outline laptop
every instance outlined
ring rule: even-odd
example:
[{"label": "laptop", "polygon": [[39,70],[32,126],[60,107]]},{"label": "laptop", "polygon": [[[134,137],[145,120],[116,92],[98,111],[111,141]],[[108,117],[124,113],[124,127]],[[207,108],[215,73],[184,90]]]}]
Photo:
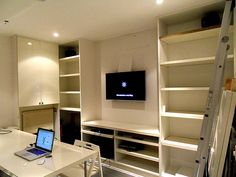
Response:
[{"label": "laptop", "polygon": [[52,152],[54,139],[54,132],[55,131],[41,128],[38,128],[38,130],[36,140],[35,147],[29,147],[23,150],[16,152],[15,151],[15,156],[16,155],[25,159],[29,161],[31,161],[48,155]]}]

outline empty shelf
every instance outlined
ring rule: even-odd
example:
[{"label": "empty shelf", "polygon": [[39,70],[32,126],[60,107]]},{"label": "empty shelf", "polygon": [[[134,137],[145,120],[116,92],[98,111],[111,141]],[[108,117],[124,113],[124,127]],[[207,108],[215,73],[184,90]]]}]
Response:
[{"label": "empty shelf", "polygon": [[168,87],[164,88],[161,88],[161,91],[208,91],[209,89],[209,87]]},{"label": "empty shelf", "polygon": [[135,157],[142,158],[148,160],[154,161],[155,162],[159,162],[158,154],[157,152],[159,151],[154,152],[154,151],[143,150],[137,151],[134,152],[125,150],[126,149],[117,148],[117,150],[116,151],[120,153],[130,155]]},{"label": "empty shelf", "polygon": [[74,73],[72,74],[61,74],[60,77],[71,77],[80,76],[80,74],[78,73]]},{"label": "empty shelf", "polygon": [[127,141],[134,142],[147,145],[158,147],[159,146],[158,139],[155,143],[153,140],[147,139],[141,140],[130,137],[124,136],[115,136],[116,139],[123,140]]},{"label": "empty shelf", "polygon": [[[214,26],[212,27],[202,28],[194,30],[187,31],[173,34],[169,34],[165,36],[161,36],[160,39],[160,40],[165,42],[169,44],[180,42],[183,42],[188,41],[201,39],[218,36],[219,35],[220,27],[218,26]],[[230,27],[230,32],[234,31],[233,30],[233,28],[231,25]]]},{"label": "empty shelf", "polygon": [[183,167],[175,168],[171,167],[166,170],[166,171],[162,173],[162,177],[191,177],[193,172],[193,169],[189,167]]},{"label": "empty shelf", "polygon": [[64,94],[80,94],[80,91],[62,91],[59,93]]},{"label": "empty shelf", "polygon": [[61,107],[60,110],[70,111],[79,112],[82,110],[80,108],[66,107]]},{"label": "empty shelf", "polygon": [[[161,62],[160,66],[167,66],[165,67],[172,66],[176,66],[193,65],[206,64],[210,64],[214,63],[215,57],[216,56],[212,56],[210,57],[194,58],[188,59],[176,60]],[[227,56],[227,62],[233,61],[234,55],[232,54]]]},{"label": "empty shelf", "polygon": [[160,114],[162,115],[160,116],[165,117],[179,118],[194,119],[198,119],[202,120],[203,118],[203,114],[199,113],[188,113],[172,112],[164,112]]},{"label": "empty shelf", "polygon": [[64,62],[70,62],[79,61],[80,55],[76,55],[74,56],[66,57],[59,59],[59,61]]},{"label": "empty shelf", "polygon": [[144,172],[149,173],[156,176],[159,176],[159,170],[157,162],[156,163],[154,162],[141,159],[140,160],[135,157],[131,158],[133,157],[126,156],[123,158],[118,160],[118,164],[119,163],[128,167],[130,167]]},{"label": "empty shelf", "polygon": [[183,149],[194,151],[197,151],[198,141],[197,139],[186,138],[171,136],[168,137],[162,141],[162,144],[166,146],[178,148]]}]

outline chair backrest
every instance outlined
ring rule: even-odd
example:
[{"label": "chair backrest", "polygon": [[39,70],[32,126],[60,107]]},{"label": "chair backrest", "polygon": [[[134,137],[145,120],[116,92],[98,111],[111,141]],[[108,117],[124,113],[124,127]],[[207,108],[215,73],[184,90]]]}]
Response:
[{"label": "chair backrest", "polygon": [[77,140],[75,140],[74,143],[75,146],[81,147],[92,150],[99,152],[100,152],[100,147],[99,146],[89,142]]},{"label": "chair backrest", "polygon": [[[75,146],[84,148],[92,150],[97,152],[96,160],[98,163],[98,167],[97,167],[100,172],[100,176],[103,177],[103,173],[101,161],[100,151],[100,147],[99,146],[89,142],[77,140],[75,140],[74,143]],[[95,164],[95,158],[92,162],[92,163],[90,167],[91,167],[88,172],[88,176],[92,176],[92,169],[93,171],[92,167],[93,168]],[[97,169],[96,172],[98,172]]]}]

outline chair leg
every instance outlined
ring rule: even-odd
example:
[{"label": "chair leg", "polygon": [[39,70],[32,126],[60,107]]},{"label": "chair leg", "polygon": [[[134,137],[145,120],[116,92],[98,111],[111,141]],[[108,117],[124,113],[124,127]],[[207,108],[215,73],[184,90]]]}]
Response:
[{"label": "chair leg", "polygon": [[88,177],[87,172],[87,161],[84,161],[84,177]]},{"label": "chair leg", "polygon": [[101,160],[100,154],[99,152],[98,158],[98,162],[100,173],[100,177],[103,177],[103,172]]}]

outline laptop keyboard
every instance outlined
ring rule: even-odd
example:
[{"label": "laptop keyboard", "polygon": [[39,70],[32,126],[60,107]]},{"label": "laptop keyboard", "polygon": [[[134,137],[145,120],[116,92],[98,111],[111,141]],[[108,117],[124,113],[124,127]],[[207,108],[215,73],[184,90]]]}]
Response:
[{"label": "laptop keyboard", "polygon": [[32,153],[36,155],[41,155],[46,153],[47,152],[34,148],[32,149],[27,150],[27,151]]}]

